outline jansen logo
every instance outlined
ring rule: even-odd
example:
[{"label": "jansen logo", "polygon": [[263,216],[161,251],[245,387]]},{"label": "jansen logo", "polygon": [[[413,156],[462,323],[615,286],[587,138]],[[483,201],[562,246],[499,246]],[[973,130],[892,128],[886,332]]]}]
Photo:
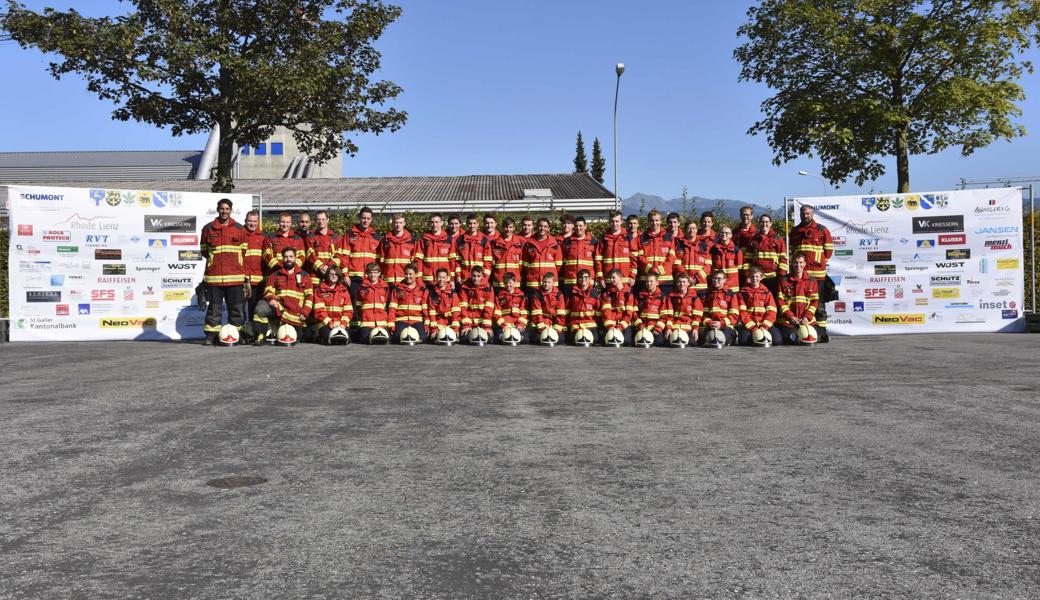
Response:
[{"label": "jansen logo", "polygon": [[198,235],[170,235],[170,242],[172,246],[193,246],[197,247],[199,244]]},{"label": "jansen logo", "polygon": [[945,233],[964,232],[964,215],[957,215],[955,216],[929,217],[916,217],[912,219],[912,230],[914,234]]},{"label": "jansen logo", "polygon": [[166,232],[171,232],[192,233],[196,231],[196,217],[192,215],[146,215],[144,218],[144,231],[157,233]]},{"label": "jansen logo", "polygon": [[99,320],[100,327],[103,329],[144,329],[155,328],[157,324],[156,319],[151,317],[119,317],[115,318],[104,318]]},{"label": "jansen logo", "polygon": [[874,314],[872,320],[873,324],[878,325],[917,325],[924,324],[925,320],[925,314],[921,313],[915,314]]},{"label": "jansen logo", "polygon": [[1020,229],[1016,226],[1000,226],[998,227],[983,227],[975,229],[975,233],[981,235],[998,235],[1017,234]]}]

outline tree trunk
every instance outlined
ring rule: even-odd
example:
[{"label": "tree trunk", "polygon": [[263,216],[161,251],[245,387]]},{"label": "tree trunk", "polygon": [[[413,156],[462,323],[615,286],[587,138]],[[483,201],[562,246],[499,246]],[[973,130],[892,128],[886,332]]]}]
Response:
[{"label": "tree trunk", "polygon": [[220,134],[217,158],[216,176],[211,191],[215,193],[231,193],[234,189],[234,183],[231,169],[233,157],[234,133],[231,129],[230,124],[222,124],[220,126]]},{"label": "tree trunk", "polygon": [[909,174],[908,147],[908,125],[901,125],[897,132],[897,145],[896,154],[898,185],[897,193],[910,193]]}]

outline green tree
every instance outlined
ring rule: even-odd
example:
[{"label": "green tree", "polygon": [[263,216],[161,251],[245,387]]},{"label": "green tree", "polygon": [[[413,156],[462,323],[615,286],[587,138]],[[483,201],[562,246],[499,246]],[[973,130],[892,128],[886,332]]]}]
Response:
[{"label": "green tree", "polygon": [[592,154],[591,175],[595,180],[601,184],[604,182],[605,165],[605,161],[602,154],[600,143],[597,136],[594,139]]},{"label": "green tree", "polygon": [[777,166],[801,156],[820,156],[823,175],[836,185],[854,175],[857,186],[884,175],[883,156],[895,157],[899,192],[909,192],[909,155],[936,153],[957,145],[965,156],[998,140],[1024,135],[1024,128],[1013,120],[1022,113],[1017,104],[1025,98],[1018,80],[1024,72],[1032,72],[1032,65],[1020,55],[1032,45],[1040,11],[1039,0],[764,0],[748,10],[748,20],[737,32],[746,39],[733,53],[742,66],[739,79],[764,83],[777,92],[760,105],[764,116],[747,131],[750,135],[766,133]]},{"label": "green tree", "polygon": [[576,149],[576,154],[574,160],[574,173],[588,173],[588,163],[581,131],[579,130],[577,134]]},{"label": "green tree", "polygon": [[125,121],[132,119],[171,129],[174,136],[203,132],[219,126],[219,147],[214,192],[233,190],[231,167],[234,144],[257,144],[268,138],[278,125],[289,128],[301,150],[322,163],[344,151],[353,156],[358,148],[343,132],[394,132],[404,124],[407,114],[384,105],[402,91],[391,81],[369,81],[380,66],[380,53],[371,45],[400,14],[400,8],[375,0],[129,0],[136,10],[116,17],[86,18],[74,10],[62,12],[47,8],[38,14],[11,0],[6,13],[0,19],[0,26],[24,48],[34,47],[58,58],[48,66],[55,79],[72,72],[85,78],[88,90],[116,105],[112,118]]}]

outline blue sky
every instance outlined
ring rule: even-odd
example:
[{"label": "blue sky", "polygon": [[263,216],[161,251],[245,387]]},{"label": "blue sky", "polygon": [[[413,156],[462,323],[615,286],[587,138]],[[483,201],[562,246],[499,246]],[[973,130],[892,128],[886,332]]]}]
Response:
[{"label": "blue sky", "polygon": [[[744,21],[747,2],[685,2],[555,1],[499,2],[406,0],[403,15],[376,45],[383,53],[383,76],[400,84],[406,90],[394,105],[409,112],[409,121],[399,133],[354,137],[361,151],[345,163],[346,176],[506,174],[567,172],[572,168],[575,134],[582,129],[590,153],[593,137],[599,137],[608,161],[607,186],[612,186],[612,125],[616,62],[624,62],[619,111],[619,187],[622,197],[641,192],[676,198],[685,185],[692,195],[774,204],[787,196],[819,195],[825,190],[819,179],[797,176],[797,171],[819,172],[818,162],[805,158],[774,168],[765,138],[745,135],[769,90],[737,81],[738,67],[731,56],[737,27]],[[0,102],[0,151],[123,149],[202,149],[206,136],[173,137],[149,125],[111,121],[111,105],[94,98],[74,76],[56,82],[46,72],[47,59],[35,50],[22,51],[15,43],[1,43],[0,62],[8,87]],[[939,155],[911,157],[911,187],[916,191],[951,189],[960,179],[1040,175],[1040,85],[1036,74],[1024,77],[1027,99],[1021,106],[1028,137],[998,143],[965,159],[955,149]],[[113,14],[125,8],[116,1],[100,0],[89,2],[27,2],[33,8],[73,6],[88,15]],[[889,192],[895,189],[894,166],[887,175],[863,189]],[[830,194],[860,192],[850,181]],[[1033,49],[1030,56],[1040,64],[1040,53]]]}]

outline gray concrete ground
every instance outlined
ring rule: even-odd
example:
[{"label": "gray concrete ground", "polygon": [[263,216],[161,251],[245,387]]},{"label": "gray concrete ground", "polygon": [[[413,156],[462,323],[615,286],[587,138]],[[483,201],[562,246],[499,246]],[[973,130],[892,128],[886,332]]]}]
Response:
[{"label": "gray concrete ground", "polygon": [[[211,348],[175,343],[0,344],[0,413],[3,417],[0,492],[0,596],[7,598],[832,598],[1035,598],[1040,596],[1040,407],[1037,396],[1040,337],[1021,335],[921,336],[845,339],[814,349],[643,350],[507,348]],[[223,490],[205,486],[211,478],[252,473],[270,480],[255,487]]]}]

